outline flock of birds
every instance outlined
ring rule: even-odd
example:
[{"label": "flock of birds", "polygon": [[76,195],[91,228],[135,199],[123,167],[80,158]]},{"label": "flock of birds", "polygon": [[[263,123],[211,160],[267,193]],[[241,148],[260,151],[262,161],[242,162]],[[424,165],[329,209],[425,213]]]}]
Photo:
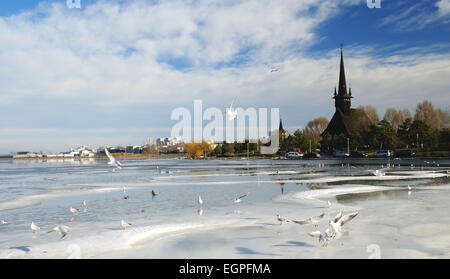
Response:
[{"label": "flock of birds", "polygon": [[[344,215],[342,211],[328,222],[328,227],[323,231],[316,230],[308,233],[310,237],[318,238],[319,243],[323,246],[327,246],[330,240],[340,236],[343,226],[357,216],[360,212],[352,212]],[[300,225],[305,225],[310,224],[314,227],[317,228],[326,215],[325,212],[317,216],[310,217],[304,220],[295,220],[283,218],[278,214],[276,215],[277,221],[281,224],[290,222]],[[69,232],[71,228],[65,225],[59,225],[46,232],[49,233],[56,232],[60,234],[62,240]],[[122,164],[114,158],[105,147],[105,152],[109,160],[107,164],[116,167],[114,168],[122,169]],[[202,216],[204,202],[200,194],[197,201],[198,205],[198,214]],[[390,167],[370,171],[376,176],[385,176],[385,170]],[[30,226],[33,235],[37,233],[42,228],[37,225],[33,221]],[[241,203],[244,198],[248,196],[250,192],[235,198],[233,203]],[[133,225],[132,224],[121,219],[120,226],[125,229]],[[81,210],[70,206],[69,211],[72,215],[71,221],[73,220],[73,216]],[[126,200],[131,199],[131,196],[127,195],[127,191],[126,187],[123,187],[124,199]],[[87,202],[85,199],[82,203],[85,213],[87,209]],[[324,208],[330,208],[332,203],[328,200]],[[153,189],[151,192],[152,199],[158,195]],[[412,189],[410,185],[407,186],[409,196],[411,193]],[[233,102],[227,111],[227,115],[232,110]],[[4,225],[8,224],[6,221],[2,220],[0,224]],[[279,174],[278,169],[276,174]],[[142,209],[141,213],[144,212]]]},{"label": "flock of birds", "polygon": [[[310,237],[318,238],[320,244],[325,247],[328,245],[329,241],[335,238],[339,238],[342,232],[342,227],[348,222],[357,216],[360,213],[356,211],[344,215],[341,210],[337,215],[328,222],[328,227],[322,232],[318,230],[307,233]],[[306,219],[302,220],[297,220],[287,219],[282,217],[278,214],[276,215],[278,223],[280,221],[280,225],[291,222],[296,224],[303,225],[311,224],[313,227],[318,228],[319,224],[324,218],[326,214],[324,211],[323,213],[317,216],[310,217]],[[331,202],[327,201],[326,207],[327,209],[331,207]]]},{"label": "flock of birds", "polygon": [[[71,229],[69,226],[63,225],[59,225],[46,232],[49,233],[58,232],[62,238],[66,237]],[[122,169],[122,164],[114,158],[105,147],[105,152],[108,158],[109,158],[108,165],[111,165],[119,169]],[[201,196],[198,196],[198,206],[199,204],[198,212],[199,216],[203,214],[203,206],[204,202]],[[36,225],[33,220],[30,226],[33,235],[37,234],[38,231],[41,230],[41,226]],[[72,215],[71,221],[73,221],[75,215],[80,212],[80,210],[70,206],[69,211]],[[120,223],[121,227],[125,229],[132,226],[132,224],[122,219]],[[124,185],[123,189],[123,199],[127,200],[131,199],[131,195],[127,195],[127,189]],[[243,198],[247,197],[250,193],[248,193],[238,197],[234,199],[234,203],[240,203]],[[87,210],[87,201],[85,199],[82,203],[85,213]],[[151,192],[152,200],[158,195],[153,189]],[[4,225],[8,224],[6,221],[2,220],[0,224]],[[141,213],[145,212],[141,209]]]}]

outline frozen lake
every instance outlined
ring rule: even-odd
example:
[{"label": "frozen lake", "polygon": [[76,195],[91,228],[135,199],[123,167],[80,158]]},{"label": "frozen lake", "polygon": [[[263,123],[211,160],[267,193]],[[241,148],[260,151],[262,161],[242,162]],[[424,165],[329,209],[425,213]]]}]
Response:
[{"label": "frozen lake", "polygon": [[[124,169],[114,169],[103,160],[86,159],[62,161],[0,161],[0,222],[5,221],[0,227],[0,258],[363,258],[372,257],[395,258],[450,258],[450,159],[430,160],[299,160],[197,160],[175,159],[123,161]],[[327,228],[329,222],[339,211],[348,212],[358,211],[359,215],[345,226],[342,235],[330,241],[327,247],[323,247],[306,233]],[[287,219],[300,220],[319,215],[324,212],[325,216],[318,227],[288,223],[282,225],[277,221],[276,213]],[[63,239],[56,233],[46,233],[58,224],[70,227],[68,235]],[[32,221],[43,229],[32,235],[30,227]],[[131,223],[131,227],[124,229],[120,226],[121,220]],[[248,193],[241,203],[234,203],[235,198]],[[372,172],[384,168],[385,176],[378,176]],[[199,194],[205,202],[200,210],[197,202]],[[80,210],[75,214],[68,211],[71,206]],[[152,198],[152,189],[159,195]],[[326,207],[327,200],[331,202],[331,208]],[[84,199],[87,203],[87,209],[82,204]]]}]

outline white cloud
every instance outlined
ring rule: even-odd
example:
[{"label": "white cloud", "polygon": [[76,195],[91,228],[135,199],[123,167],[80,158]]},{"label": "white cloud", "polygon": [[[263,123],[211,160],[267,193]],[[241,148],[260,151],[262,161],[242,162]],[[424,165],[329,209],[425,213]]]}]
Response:
[{"label": "white cloud", "polygon": [[[333,86],[338,80],[338,50],[323,54],[320,58],[308,57],[306,50],[318,40],[316,29],[324,22],[338,13],[346,5],[360,4],[360,1],[308,0],[192,1],[168,0],[155,3],[135,1],[124,4],[114,1],[100,1],[81,10],[66,8],[64,4],[42,4],[35,10],[0,19],[0,104],[1,108],[26,108],[40,105],[44,111],[55,112],[55,122],[61,121],[59,125],[42,120],[29,125],[23,122],[16,125],[25,128],[64,126],[64,114],[66,107],[80,107],[65,118],[85,118],[83,125],[89,126],[89,119],[99,119],[93,110],[83,110],[84,103],[102,110],[116,110],[123,107],[131,107],[109,121],[126,118],[135,114],[134,105],[148,105],[149,117],[156,118],[170,128],[170,110],[178,106],[192,107],[192,99],[203,99],[206,106],[225,106],[237,95],[238,106],[281,107],[285,126],[301,126],[314,117],[323,116],[331,117],[334,108],[331,98]],[[421,99],[430,99],[437,104],[448,103],[450,64],[449,54],[416,53],[411,51],[381,58],[374,56],[378,51],[362,46],[346,47],[346,65],[348,81],[352,84],[355,104],[373,104],[382,112],[385,107],[413,108]],[[31,119],[40,119],[40,114],[20,111]],[[12,127],[10,122],[1,119],[0,128]],[[168,114],[151,114],[156,109],[165,108]],[[278,68],[280,72],[270,73],[272,67]],[[177,63],[184,67],[176,68]]]}]

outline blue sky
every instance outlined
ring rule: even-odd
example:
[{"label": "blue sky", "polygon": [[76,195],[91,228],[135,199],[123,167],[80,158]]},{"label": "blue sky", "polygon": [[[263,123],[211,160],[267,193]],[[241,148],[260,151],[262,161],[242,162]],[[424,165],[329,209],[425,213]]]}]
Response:
[{"label": "blue sky", "polygon": [[[291,131],[303,126],[312,118],[322,116],[331,118],[334,108],[331,98],[332,89],[338,80],[339,44],[344,43],[347,80],[351,85],[354,96],[353,106],[372,104],[382,117],[387,107],[407,108],[414,112],[415,104],[428,98],[437,106],[447,110],[450,103],[450,0],[381,0],[381,9],[368,9],[365,0],[279,0],[188,1],[180,0],[154,1],[109,1],[81,0],[82,9],[67,9],[65,0],[41,1],[32,0],[0,1],[0,86],[0,153],[27,150],[60,151],[82,144],[91,146],[141,144],[148,137],[169,136],[171,127],[176,123],[170,119],[170,112],[177,107],[193,108],[193,99],[202,99],[205,107],[224,108],[236,96],[239,107],[279,107],[285,124]],[[278,73],[269,73],[272,68],[280,69]]]}]

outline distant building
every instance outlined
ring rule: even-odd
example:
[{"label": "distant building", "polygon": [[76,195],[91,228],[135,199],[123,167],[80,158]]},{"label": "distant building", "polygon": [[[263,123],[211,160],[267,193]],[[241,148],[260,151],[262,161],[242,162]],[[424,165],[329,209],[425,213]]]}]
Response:
[{"label": "distant building", "polygon": [[336,87],[334,90],[334,94],[333,99],[335,99],[335,106],[336,110],[334,114],[327,127],[321,135],[321,136],[330,135],[340,135],[342,134],[349,138],[357,129],[358,127],[358,122],[360,122],[361,118],[368,118],[366,114],[363,111],[354,109],[351,108],[351,99],[353,98],[351,88],[347,91],[344,63],[343,55],[343,51],[341,47],[340,75],[339,73],[339,85],[338,92],[336,92]]}]

